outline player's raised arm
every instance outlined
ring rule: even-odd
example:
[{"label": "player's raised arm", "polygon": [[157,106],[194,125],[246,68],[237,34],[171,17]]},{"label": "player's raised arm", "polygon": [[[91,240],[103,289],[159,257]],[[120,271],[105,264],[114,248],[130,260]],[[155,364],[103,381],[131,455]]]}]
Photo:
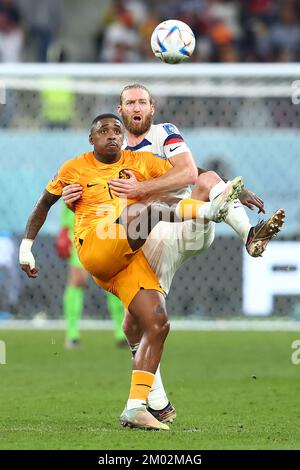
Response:
[{"label": "player's raised arm", "polygon": [[[134,181],[133,179],[121,180],[114,179],[110,181],[109,185],[114,194],[120,197],[139,197],[143,198],[149,195],[166,193],[178,190],[190,184],[194,184],[197,178],[198,174],[197,168],[192,155],[178,129],[172,123],[166,123],[152,126],[150,132],[154,133],[151,139],[155,144],[148,145],[142,150],[154,153],[157,159],[167,159],[171,164],[170,169],[163,175],[143,181]],[[140,151],[141,149],[130,147],[129,148],[135,151]]]},{"label": "player's raised arm", "polygon": [[160,192],[167,192],[179,189],[189,184],[194,184],[196,180],[198,174],[196,166],[193,159],[192,154],[188,151],[186,151],[171,157],[168,159],[172,165],[172,168],[166,173],[160,177],[143,182],[144,190],[147,194],[152,194]]},{"label": "player's raised arm", "polygon": [[19,260],[22,270],[26,272],[27,276],[33,278],[37,277],[39,269],[35,264],[35,260],[31,250],[34,241],[39,231],[43,225],[47,217],[50,208],[60,197],[60,196],[52,194],[45,190],[37,202],[32,211],[27,223],[25,232],[20,246],[19,255]]},{"label": "player's raised arm", "polygon": [[126,198],[133,198],[138,197],[142,198],[159,193],[159,194],[177,190],[189,184],[194,184],[197,177],[197,169],[190,152],[185,152],[168,160],[172,165],[166,173],[158,177],[143,181],[138,181],[129,171],[128,173],[129,179],[112,179],[109,183],[110,188],[116,196]]}]

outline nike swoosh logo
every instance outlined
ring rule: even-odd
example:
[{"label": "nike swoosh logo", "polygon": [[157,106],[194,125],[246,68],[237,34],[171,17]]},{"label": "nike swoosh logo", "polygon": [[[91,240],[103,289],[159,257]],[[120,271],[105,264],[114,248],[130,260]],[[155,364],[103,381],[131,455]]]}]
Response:
[{"label": "nike swoosh logo", "polygon": [[96,185],[99,185],[101,183],[96,183],[94,184],[87,184],[87,186],[88,188]]},{"label": "nike swoosh logo", "polygon": [[176,150],[179,146],[179,145],[175,147],[171,149],[170,148],[170,152],[172,152]]}]

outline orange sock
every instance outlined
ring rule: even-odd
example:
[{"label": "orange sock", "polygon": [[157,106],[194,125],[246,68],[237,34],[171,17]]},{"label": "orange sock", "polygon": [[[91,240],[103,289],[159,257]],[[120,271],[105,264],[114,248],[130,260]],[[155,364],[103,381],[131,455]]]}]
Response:
[{"label": "orange sock", "polygon": [[176,208],[176,215],[183,220],[195,219],[200,218],[199,210],[201,206],[202,206],[206,203],[205,202],[200,200],[190,198],[186,198],[181,200],[178,204]]},{"label": "orange sock", "polygon": [[154,380],[155,374],[145,371],[135,370],[132,372],[131,385],[129,399],[134,399],[146,401],[152,387]]}]

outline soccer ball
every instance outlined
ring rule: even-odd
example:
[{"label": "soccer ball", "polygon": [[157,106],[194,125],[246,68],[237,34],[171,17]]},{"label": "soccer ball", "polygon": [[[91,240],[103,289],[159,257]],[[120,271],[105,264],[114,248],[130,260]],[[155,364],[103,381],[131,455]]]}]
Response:
[{"label": "soccer ball", "polygon": [[195,47],[195,37],[190,27],[182,21],[176,20],[168,20],[159,24],[152,33],[151,40],[151,47],[154,55],[164,62],[171,64],[176,64],[189,59],[193,52]]}]

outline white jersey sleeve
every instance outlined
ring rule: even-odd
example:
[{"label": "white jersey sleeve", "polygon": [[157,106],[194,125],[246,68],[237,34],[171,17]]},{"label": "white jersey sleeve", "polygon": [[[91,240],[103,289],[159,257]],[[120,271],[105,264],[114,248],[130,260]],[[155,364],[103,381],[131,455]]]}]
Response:
[{"label": "white jersey sleeve", "polygon": [[162,123],[160,124],[152,124],[148,132],[144,137],[137,145],[133,146],[128,145],[126,138],[125,139],[122,148],[134,151],[144,151],[151,152],[155,155],[161,158],[166,159],[170,158],[181,153],[190,151],[178,129],[172,123]]},{"label": "white jersey sleeve", "polygon": [[168,158],[174,157],[174,156],[184,152],[189,152],[189,149],[182,136],[176,126],[170,123],[159,124],[161,137],[161,142],[163,146],[163,154]]}]

